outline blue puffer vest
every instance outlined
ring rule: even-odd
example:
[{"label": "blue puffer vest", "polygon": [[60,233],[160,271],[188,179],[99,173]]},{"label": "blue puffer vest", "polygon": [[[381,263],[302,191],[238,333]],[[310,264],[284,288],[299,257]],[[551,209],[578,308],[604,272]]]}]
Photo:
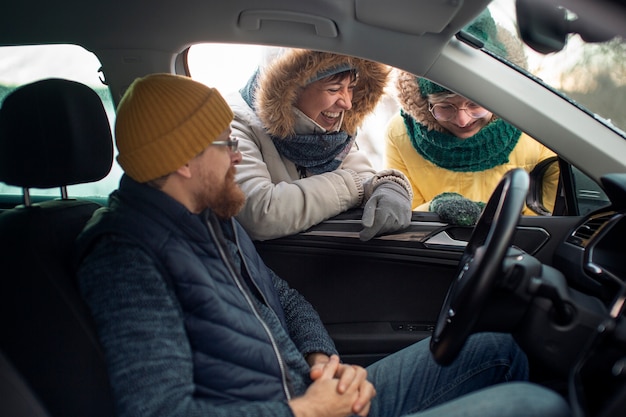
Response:
[{"label": "blue puffer vest", "polygon": [[290,389],[278,347],[266,322],[261,319],[252,297],[257,297],[274,311],[284,330],[286,326],[282,308],[268,272],[247,234],[236,221],[221,221],[222,233],[235,237],[249,281],[256,288],[251,291],[239,274],[235,273],[224,247],[217,244],[216,230],[207,220],[207,212],[196,216],[164,193],[124,176],[117,191],[111,195],[108,208],[102,209],[96,214],[78,240],[78,260],[88,251],[90,245],[100,236],[111,233],[121,235],[142,246],[157,261],[165,279],[174,290],[183,312],[186,329],[194,355],[194,377],[197,388],[197,395],[211,398],[216,404],[242,400],[285,400]]}]

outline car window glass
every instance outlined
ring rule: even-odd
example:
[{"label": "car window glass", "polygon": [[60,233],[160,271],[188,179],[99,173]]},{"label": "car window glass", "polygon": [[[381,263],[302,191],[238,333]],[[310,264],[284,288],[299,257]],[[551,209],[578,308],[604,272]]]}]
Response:
[{"label": "car window glass", "polygon": [[[209,86],[217,88],[223,95],[235,94],[245,85],[260,63],[269,56],[275,48],[261,46],[222,44],[198,44],[190,47],[186,55],[187,59],[186,65],[192,78]],[[384,162],[385,142],[380,139],[385,137],[387,125],[393,116],[399,112],[399,104],[392,95],[393,90],[391,84],[388,93],[382,99],[378,107],[365,121],[359,132],[357,139],[358,146],[364,151],[376,169],[385,169]],[[228,61],[228,65],[223,64]]]},{"label": "car window glass", "polygon": [[[620,38],[602,43],[588,43],[583,41],[578,34],[570,34],[563,50],[547,54],[540,53],[522,43],[528,64],[526,69],[540,81],[560,92],[601,118],[610,126],[621,131],[626,137],[626,114],[623,110],[625,105],[624,100],[626,89],[626,44]],[[508,29],[519,40],[519,31],[517,26],[514,0],[494,0],[489,8],[494,19],[498,24]],[[510,60],[497,45],[487,44],[484,46],[491,52],[505,59]]]},{"label": "car window glass", "polygon": [[[109,90],[100,80],[100,62],[94,54],[77,45],[32,45],[28,46],[20,46],[0,47],[0,105],[11,91],[23,85],[39,80],[49,78],[61,78],[77,81],[87,85],[94,89],[103,101],[111,126],[113,126],[115,115],[115,107]],[[115,161],[108,177],[96,183],[68,186],[68,196],[85,196],[106,197],[111,191],[117,187],[121,173],[120,168]],[[22,195],[22,190],[17,187],[12,187],[0,182],[0,195]],[[34,196],[59,196],[59,189],[33,189],[29,192]]]},{"label": "car window glass", "polygon": [[575,197],[578,207],[577,206],[579,215],[586,215],[591,212],[600,208],[610,206],[610,200],[598,184],[597,184],[581,171],[575,167],[572,167],[572,174],[575,192]]},{"label": "car window glass", "polygon": [[[504,53],[500,44],[486,42],[485,49],[517,67],[534,79],[566,97],[574,104],[593,114],[606,125],[625,137],[626,123],[622,91],[626,89],[626,44],[618,40],[595,44],[583,42],[578,35],[570,35],[564,50],[543,55],[521,42],[516,22],[515,0],[494,0],[489,7],[490,14],[497,24],[509,30],[523,49],[525,60],[523,65]],[[224,94],[235,92],[244,85],[269,48],[263,46],[206,44],[197,44],[189,49],[187,64],[192,77],[206,84],[217,88]],[[398,108],[394,99],[387,96],[376,111],[368,119],[359,131],[358,144],[367,154],[376,169],[383,169],[384,143],[380,139],[384,134],[386,124]],[[601,187],[579,170],[573,167],[575,199],[582,214],[599,207],[606,206],[609,202]]]}]

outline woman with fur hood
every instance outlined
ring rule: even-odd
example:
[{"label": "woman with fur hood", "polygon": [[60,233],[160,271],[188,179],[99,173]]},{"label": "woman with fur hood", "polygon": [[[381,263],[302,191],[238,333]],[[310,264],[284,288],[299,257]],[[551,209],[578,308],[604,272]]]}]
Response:
[{"label": "woman with fur hood", "polygon": [[376,172],[363,152],[359,151],[355,142],[357,130],[366,116],[372,112],[384,92],[390,71],[385,65],[356,58],[329,53],[297,49],[282,50],[254,74],[244,88],[227,99],[235,115],[231,128],[233,137],[237,137],[242,157],[235,178],[246,195],[246,204],[237,217],[254,240],[265,240],[300,232],[320,222],[349,209],[364,206],[360,239],[367,240],[379,234],[391,232],[407,227],[411,217],[411,187],[403,173],[394,169]]},{"label": "woman with fur hood", "polygon": [[[540,162],[555,155],[552,151],[491,112],[468,99],[426,79],[404,72],[398,72],[396,83],[400,113],[393,117],[388,126],[386,138],[386,167],[403,171],[410,180],[413,190],[412,208],[419,211],[436,211],[445,222],[464,225],[472,225],[477,221],[483,206],[505,173],[511,169],[520,167],[529,172]],[[510,60],[525,67],[525,57],[519,43],[514,42],[511,33],[497,26],[489,14],[485,11],[467,30],[507,55]],[[549,181],[545,183],[543,196],[546,208],[552,210],[558,178],[558,170],[554,169],[550,174]],[[527,206],[523,214],[534,214]]]}]

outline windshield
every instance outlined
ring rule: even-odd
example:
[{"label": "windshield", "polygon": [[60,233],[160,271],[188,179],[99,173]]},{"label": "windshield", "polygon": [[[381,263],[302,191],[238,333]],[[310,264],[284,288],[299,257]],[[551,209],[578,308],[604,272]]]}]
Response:
[{"label": "windshield", "polygon": [[[585,43],[578,34],[569,34],[562,50],[545,54],[538,52],[523,43],[523,50],[526,60],[520,65],[515,56],[508,56],[498,42],[485,43],[485,48],[494,54],[523,68],[533,75],[541,82],[566,96],[588,111],[625,136],[626,125],[626,45],[622,39],[618,38],[602,43]],[[516,13],[515,0],[494,0],[489,7],[491,15],[497,24],[509,29],[512,35],[519,38],[518,17]],[[480,39],[481,25],[469,26],[466,30]]]}]

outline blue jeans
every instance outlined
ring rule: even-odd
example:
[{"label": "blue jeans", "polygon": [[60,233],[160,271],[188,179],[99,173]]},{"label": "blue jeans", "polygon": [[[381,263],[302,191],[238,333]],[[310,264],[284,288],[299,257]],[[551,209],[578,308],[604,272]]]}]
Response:
[{"label": "blue jeans", "polygon": [[569,415],[568,405],[561,396],[545,388],[526,382],[500,384],[511,381],[526,381],[528,377],[528,364],[526,356],[509,334],[481,333],[470,337],[456,360],[449,366],[443,367],[435,363],[429,350],[430,339],[423,340],[377,362],[368,367],[368,378],[375,386],[377,394],[372,403],[369,417],[398,417],[402,416],[429,417],[514,417],[525,416],[560,417]]}]

